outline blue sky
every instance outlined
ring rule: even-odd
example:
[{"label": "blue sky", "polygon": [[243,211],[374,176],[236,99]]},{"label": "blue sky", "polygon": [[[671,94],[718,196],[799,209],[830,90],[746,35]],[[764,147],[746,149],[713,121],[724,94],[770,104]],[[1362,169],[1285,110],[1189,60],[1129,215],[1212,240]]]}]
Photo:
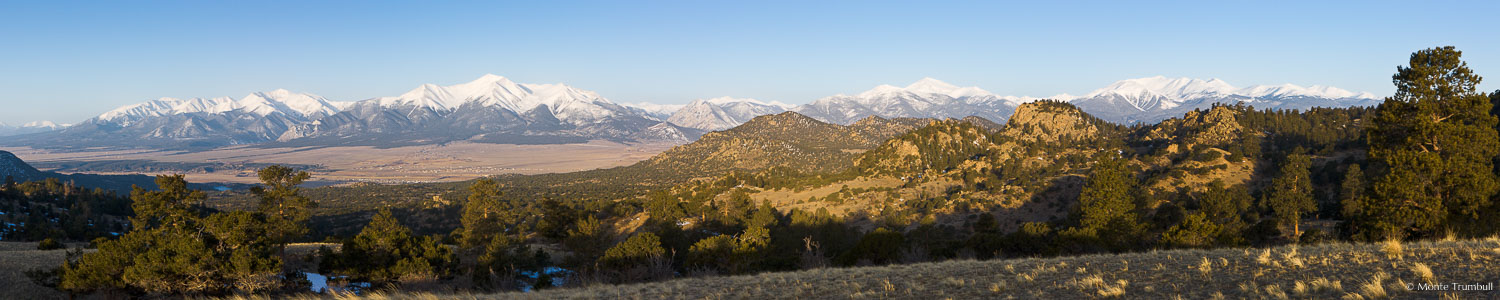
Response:
[{"label": "blue sky", "polygon": [[1069,2],[811,1],[548,1],[484,2],[276,1],[90,2],[0,1],[0,122],[15,124],[38,120],[77,122],[113,108],[160,97],[240,97],[252,92],[283,88],[348,101],[399,94],[424,83],[455,84],[492,73],[529,83],[563,83],[598,92],[616,102],[684,103],[696,98],[737,96],[799,104],[836,93],[856,93],[880,84],[904,85],[928,76],[962,86],[978,86],[1002,95],[1047,96],[1060,93],[1082,94],[1121,79],[1153,76],[1219,78],[1238,86],[1269,84],[1327,85],[1385,95],[1393,91],[1389,76],[1416,50],[1441,45],[1457,45],[1473,69],[1493,78],[1480,86],[1489,91],[1500,87],[1500,46],[1497,1],[1348,2],[1322,1]]}]

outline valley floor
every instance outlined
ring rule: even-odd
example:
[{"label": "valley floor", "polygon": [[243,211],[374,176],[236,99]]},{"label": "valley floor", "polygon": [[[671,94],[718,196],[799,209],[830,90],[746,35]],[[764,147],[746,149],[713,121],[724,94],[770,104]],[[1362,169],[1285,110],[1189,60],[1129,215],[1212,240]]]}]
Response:
[{"label": "valley floor", "polygon": [[[39,169],[64,173],[117,174],[145,174],[152,175],[183,172],[176,170],[151,171],[173,163],[271,164],[315,165],[323,168],[313,171],[313,185],[331,185],[348,182],[396,183],[461,181],[496,174],[533,174],[569,172],[629,165],[676,146],[670,143],[624,144],[605,141],[592,141],[584,144],[521,145],[458,142],[441,145],[412,146],[383,149],[371,147],[282,148],[259,148],[252,146],[229,147],[203,151],[113,150],[71,152],[59,152],[27,148],[0,148],[13,153],[27,162],[39,165]],[[254,168],[217,168],[209,172],[199,171],[185,173],[189,182],[259,183]],[[58,169],[44,166],[63,164],[75,165],[109,161],[144,161],[139,170],[109,171],[91,170],[87,167]],[[164,163],[154,167],[151,162]]]}]

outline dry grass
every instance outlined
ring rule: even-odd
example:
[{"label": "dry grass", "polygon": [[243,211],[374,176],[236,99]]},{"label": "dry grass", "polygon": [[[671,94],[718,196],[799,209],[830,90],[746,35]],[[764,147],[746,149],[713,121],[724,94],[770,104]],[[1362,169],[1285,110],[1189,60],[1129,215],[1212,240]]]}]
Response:
[{"label": "dry grass", "polygon": [[[1171,250],[1116,255],[1110,254],[1055,258],[978,261],[968,260],[858,268],[836,268],[739,276],[690,278],[651,283],[549,290],[536,293],[475,294],[443,295],[438,298],[483,299],[752,299],[831,298],[973,299],[986,298],[1051,299],[1128,298],[1149,299],[1289,299],[1484,298],[1494,295],[1474,292],[1436,292],[1406,291],[1404,284],[1429,280],[1416,266],[1465,266],[1431,271],[1436,279],[1482,282],[1500,282],[1500,240],[1457,240],[1401,244],[1399,253],[1391,254],[1389,243],[1373,244],[1338,243],[1310,246],[1261,249]],[[380,294],[379,299],[431,299],[431,294],[396,294]],[[1352,283],[1351,291],[1345,289],[1344,282]]]},{"label": "dry grass", "polygon": [[56,290],[35,284],[30,278],[25,275],[26,271],[36,269],[48,269],[58,267],[65,258],[66,250],[35,250],[37,243],[33,242],[0,242],[0,291],[0,299],[64,299],[66,295]]},{"label": "dry grass", "polygon": [[1404,257],[1403,244],[1399,241],[1392,239],[1381,243],[1381,251],[1389,258],[1396,260],[1400,260]]},{"label": "dry grass", "polygon": [[[1338,243],[1310,246],[1257,249],[1165,250],[1142,253],[982,261],[964,260],[874,267],[836,268],[736,276],[685,278],[661,282],[623,285],[603,285],[542,291],[537,293],[451,294],[376,292],[360,297],[345,295],[304,295],[294,298],[311,299],[681,299],[819,299],[823,298],[980,299],[1079,299],[1102,298],[1161,299],[1368,299],[1409,298],[1463,299],[1494,297],[1486,292],[1437,292],[1407,291],[1404,284],[1440,279],[1464,282],[1500,282],[1500,240],[1490,239],[1406,243],[1398,246],[1401,251],[1392,255],[1390,243],[1368,244]],[[19,265],[52,266],[62,259],[63,251],[4,251],[0,260],[0,284],[19,293],[0,294],[0,298],[22,295],[32,298],[58,298],[61,294],[33,285],[19,273],[27,267]]]}]

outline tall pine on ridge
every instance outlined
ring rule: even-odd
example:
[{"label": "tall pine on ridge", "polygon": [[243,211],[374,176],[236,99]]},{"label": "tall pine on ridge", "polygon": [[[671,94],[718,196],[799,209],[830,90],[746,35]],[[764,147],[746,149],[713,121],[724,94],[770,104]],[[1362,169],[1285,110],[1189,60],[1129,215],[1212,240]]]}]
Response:
[{"label": "tall pine on ridge", "polygon": [[1493,108],[1489,98],[1474,87],[1482,80],[1461,59],[1461,52],[1450,46],[1418,51],[1411,56],[1409,66],[1399,67],[1392,79],[1398,90],[1380,105],[1367,132],[1370,160],[1379,166],[1368,202],[1362,206],[1366,220],[1365,237],[1390,238],[1432,236],[1450,232],[1470,237],[1485,234],[1479,214],[1491,204],[1491,198],[1500,187],[1493,169],[1493,160],[1500,151],[1500,139],[1496,132],[1496,117],[1489,113]]}]

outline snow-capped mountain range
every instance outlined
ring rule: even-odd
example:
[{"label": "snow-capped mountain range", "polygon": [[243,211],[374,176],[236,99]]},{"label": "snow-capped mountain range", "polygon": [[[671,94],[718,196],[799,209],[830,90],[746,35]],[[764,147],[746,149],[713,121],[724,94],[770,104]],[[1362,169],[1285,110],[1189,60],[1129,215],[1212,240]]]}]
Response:
[{"label": "snow-capped mountain range", "polygon": [[1154,122],[1180,115],[1190,110],[1209,107],[1216,103],[1230,104],[1245,103],[1259,108],[1304,109],[1315,107],[1374,106],[1382,100],[1372,93],[1357,93],[1332,87],[1318,86],[1304,87],[1292,84],[1274,85],[1260,85],[1238,88],[1220,79],[1171,78],[1157,76],[1153,77],[1122,80],[1077,98],[1058,97],[1058,100],[1068,101],[1095,116],[1118,123]]},{"label": "snow-capped mountain range", "polygon": [[70,126],[70,124],[59,124],[49,121],[33,121],[17,126],[11,126],[0,121],[0,136],[8,136],[35,133],[58,130]]},{"label": "snow-capped mountain range", "polygon": [[232,112],[242,112],[260,116],[266,116],[278,113],[304,120],[313,120],[336,113],[351,104],[350,102],[334,102],[317,95],[293,92],[283,89],[278,89],[272,91],[255,93],[236,99],[227,97],[182,99],[170,98],[162,98],[142,103],[124,106],[100,115],[95,120],[127,125],[135,121],[148,118],[182,114],[205,113],[212,114]]},{"label": "snow-capped mountain range", "polygon": [[1322,86],[1261,85],[1238,88],[1222,80],[1156,77],[1122,80],[1079,97],[1065,94],[1042,98],[998,95],[977,87],[960,87],[927,77],[903,87],[882,84],[862,93],[833,95],[798,106],[772,101],[726,97],[696,100],[682,105],[645,103],[617,104],[596,93],[562,84],[524,84],[496,75],[485,75],[473,81],[448,86],[425,84],[400,95],[348,102],[332,101],[317,95],[280,90],[252,94],[238,98],[157,99],[114,109],[74,126],[34,126],[54,133],[22,135],[10,144],[89,147],[106,145],[129,146],[215,146],[277,142],[292,145],[389,145],[439,143],[462,140],[503,143],[552,143],[603,139],[623,141],[691,141],[704,132],[728,129],[761,115],[793,111],[830,123],[850,124],[867,116],[933,118],[961,118],[975,115],[1003,124],[1020,104],[1041,99],[1065,100],[1096,116],[1119,123],[1154,122],[1217,103],[1246,103],[1257,107],[1292,108],[1374,105],[1380,101],[1375,95]]},{"label": "snow-capped mountain range", "polygon": [[897,87],[889,85],[881,85],[867,91],[853,95],[841,94],[823,98],[792,109],[803,114],[827,122],[843,124],[850,124],[867,116],[876,115],[888,118],[895,117],[938,118],[960,118],[972,115],[994,120],[1004,120],[1013,113],[1015,108],[1028,99],[1020,97],[1002,97],[976,87],[959,87],[931,78],[924,78],[905,87]]},{"label": "snow-capped mountain range", "polygon": [[780,113],[792,109],[793,106],[778,102],[764,102],[752,99],[721,97],[719,98],[695,100],[672,113],[665,121],[678,126],[710,131],[729,129],[744,123],[757,116]]}]

